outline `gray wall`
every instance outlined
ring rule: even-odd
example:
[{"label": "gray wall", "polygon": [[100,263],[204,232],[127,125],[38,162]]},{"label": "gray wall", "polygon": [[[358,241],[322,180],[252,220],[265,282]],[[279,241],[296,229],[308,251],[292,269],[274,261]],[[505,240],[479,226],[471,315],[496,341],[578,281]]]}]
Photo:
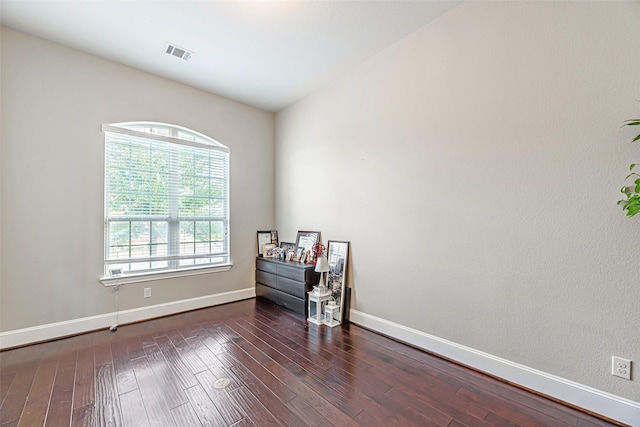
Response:
[{"label": "gray wall", "polygon": [[639,218],[627,219],[615,202],[629,163],[640,160],[640,146],[628,144],[636,130],[619,127],[624,120],[640,116],[640,2],[466,2],[276,116],[276,218],[281,237],[294,236],[297,229],[319,229],[327,239],[352,241],[350,284],[354,292],[353,308],[490,354],[640,402],[640,387],[634,382],[610,376],[612,354],[635,360],[634,378],[640,377],[640,315]]},{"label": "gray wall", "polygon": [[[119,301],[122,310],[193,298],[252,287],[256,230],[274,226],[274,115],[257,109],[64,47],[3,27],[1,77],[2,103],[2,189],[1,300],[0,331],[8,331],[114,312],[114,302],[111,289],[103,287],[98,280],[103,271],[103,173],[104,142],[101,124],[141,120],[172,123],[198,131],[219,141],[230,148],[231,249],[233,268],[225,272],[121,286]],[[152,299],[143,299],[143,287],[152,286]]]}]

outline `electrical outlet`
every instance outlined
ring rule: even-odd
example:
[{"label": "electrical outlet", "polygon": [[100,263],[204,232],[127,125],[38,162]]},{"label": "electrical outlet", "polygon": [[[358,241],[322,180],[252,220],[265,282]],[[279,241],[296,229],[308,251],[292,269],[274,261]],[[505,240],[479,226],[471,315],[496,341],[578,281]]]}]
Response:
[{"label": "electrical outlet", "polygon": [[151,287],[146,287],[148,288],[144,288],[144,298],[150,298],[151,296]]},{"label": "electrical outlet", "polygon": [[631,360],[624,359],[620,357],[612,356],[612,375],[630,380],[631,378],[631,364],[632,364]]}]

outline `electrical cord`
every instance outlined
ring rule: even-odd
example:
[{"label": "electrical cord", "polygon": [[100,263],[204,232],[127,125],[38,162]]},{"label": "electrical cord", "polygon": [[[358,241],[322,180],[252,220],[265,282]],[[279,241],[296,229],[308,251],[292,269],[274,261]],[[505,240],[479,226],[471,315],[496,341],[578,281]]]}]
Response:
[{"label": "electrical cord", "polygon": [[109,329],[113,332],[114,332],[118,329],[119,316],[118,299],[119,283],[116,282],[115,288],[111,291],[115,294],[114,297],[114,302],[116,314],[116,319],[115,323],[111,325]]}]

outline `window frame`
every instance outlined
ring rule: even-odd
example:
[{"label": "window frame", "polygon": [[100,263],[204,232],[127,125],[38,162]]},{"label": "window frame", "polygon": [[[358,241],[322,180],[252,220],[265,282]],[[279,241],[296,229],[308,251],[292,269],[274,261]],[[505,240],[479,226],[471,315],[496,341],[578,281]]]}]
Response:
[{"label": "window frame", "polygon": [[[209,137],[193,130],[172,124],[140,121],[102,125],[105,146],[104,175],[104,241],[103,274],[100,278],[101,283],[107,286],[177,277],[181,277],[223,271],[227,271],[232,267],[230,245],[229,189],[230,185],[230,152],[229,148]],[[177,200],[173,200],[176,204],[173,212],[166,216],[143,215],[139,214],[110,217],[106,199],[108,179],[107,160],[107,133],[110,133],[149,140],[154,142],[165,143],[223,152],[223,169],[225,173],[224,187],[223,216],[214,221],[221,221],[223,238],[222,245],[227,249],[218,256],[226,258],[222,263],[180,266],[180,260],[185,259],[195,260],[199,258],[216,258],[215,254],[210,251],[206,254],[196,254],[195,247],[197,243],[194,233],[194,254],[181,256],[179,246],[183,243],[178,236],[182,224],[193,221],[195,227],[197,222],[208,221],[210,225],[213,217],[183,216],[177,213]],[[166,255],[160,259],[152,256],[135,258],[109,259],[109,222],[129,222],[129,226],[136,222],[148,222],[152,230],[154,222],[164,222],[171,228],[167,232]],[[134,270],[115,276],[108,275],[109,265],[125,264],[129,261],[144,262],[162,261],[167,263],[167,267],[156,269]],[[169,132],[169,136],[152,132],[164,129]],[[176,252],[171,255],[170,245]],[[154,245],[150,237],[149,248]],[[129,242],[127,246],[130,250],[133,245]],[[179,177],[180,173],[169,175]],[[139,129],[148,128],[149,132]],[[173,197],[167,194],[167,200]],[[173,234],[173,238],[168,235]]]}]

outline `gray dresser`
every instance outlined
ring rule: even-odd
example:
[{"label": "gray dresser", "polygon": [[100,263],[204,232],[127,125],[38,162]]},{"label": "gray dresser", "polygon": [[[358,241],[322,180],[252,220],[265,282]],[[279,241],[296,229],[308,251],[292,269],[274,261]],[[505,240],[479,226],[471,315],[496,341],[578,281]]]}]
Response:
[{"label": "gray dresser", "polygon": [[313,286],[317,285],[319,281],[320,273],[315,273],[313,265],[309,265],[293,261],[282,261],[278,259],[257,257],[255,278],[256,286],[256,295],[287,309],[305,316],[307,315],[307,292],[313,289]]}]

